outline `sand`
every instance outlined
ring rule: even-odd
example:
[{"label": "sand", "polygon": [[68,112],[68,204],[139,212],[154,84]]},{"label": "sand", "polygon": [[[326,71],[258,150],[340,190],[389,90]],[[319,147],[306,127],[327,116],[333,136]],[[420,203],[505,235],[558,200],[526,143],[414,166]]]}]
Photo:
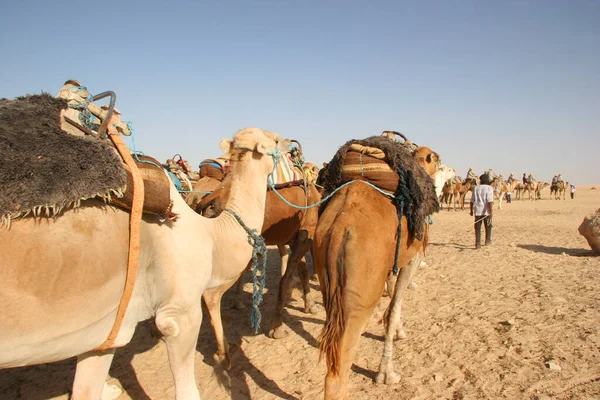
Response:
[{"label": "sand", "polygon": [[[546,189],[542,201],[515,201],[494,215],[494,244],[479,250],[473,250],[472,219],[466,211],[443,211],[435,216],[425,266],[418,271],[414,279],[418,286],[408,291],[403,308],[407,339],[395,343],[395,365],[403,380],[393,387],[373,383],[382,353],[383,326],[373,322],[362,338],[350,380],[351,399],[473,399],[477,398],[554,399],[600,398],[600,283],[600,257],[595,257],[577,230],[584,216],[600,208],[600,184],[597,190],[580,187],[575,200],[550,200]],[[203,399],[321,399],[325,368],[324,362],[318,363],[318,338],[325,316],[323,309],[315,315],[303,314],[300,290],[294,289],[284,317],[290,334],[282,340],[271,340],[262,333],[254,335],[250,327],[249,310],[232,310],[233,296],[225,295],[223,310],[226,334],[233,346],[231,371],[226,371],[215,365],[212,355],[216,348],[208,318],[204,319],[197,347],[196,376]],[[125,389],[119,399],[173,399],[174,391],[164,342],[157,336],[152,320],[139,324],[132,343],[117,352],[110,373],[110,382]],[[30,399],[67,398],[73,379],[75,363],[73,359],[62,362],[0,371],[0,399]],[[276,302],[277,280],[280,272],[276,249],[270,252],[268,288],[262,307],[266,332]],[[251,304],[251,284],[245,286],[245,303]],[[316,298],[322,304],[317,282],[311,282]]]}]

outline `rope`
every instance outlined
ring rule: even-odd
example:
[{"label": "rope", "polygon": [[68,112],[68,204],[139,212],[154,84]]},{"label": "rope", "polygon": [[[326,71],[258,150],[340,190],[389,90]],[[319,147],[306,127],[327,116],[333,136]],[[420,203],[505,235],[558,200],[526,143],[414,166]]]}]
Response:
[{"label": "rope", "polygon": [[[251,323],[256,335],[260,327],[261,319],[261,313],[259,307],[263,299],[263,293],[266,281],[266,272],[267,250],[266,244],[263,237],[258,233],[256,229],[249,229],[238,215],[232,209],[224,209],[224,211],[232,215],[240,225],[246,232],[248,236],[248,242],[253,248],[252,256],[253,264],[253,301],[251,317]],[[260,256],[260,265],[258,260]],[[260,271],[260,276],[258,275]]]},{"label": "rope", "polygon": [[[84,104],[69,104],[69,107],[76,110],[79,110],[80,112],[78,116],[80,123],[87,129],[92,131],[96,131],[99,127],[91,121],[96,118],[91,112],[88,108],[89,105],[93,96],[88,92],[88,98],[86,98]],[[87,90],[88,87],[82,86],[74,87],[68,89],[72,91],[75,90]]]}]

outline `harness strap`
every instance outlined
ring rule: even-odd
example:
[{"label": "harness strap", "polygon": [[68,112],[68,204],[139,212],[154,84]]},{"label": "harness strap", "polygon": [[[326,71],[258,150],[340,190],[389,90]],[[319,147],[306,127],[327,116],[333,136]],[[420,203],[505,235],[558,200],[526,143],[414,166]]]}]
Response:
[{"label": "harness strap", "polygon": [[109,136],[125,162],[131,171],[133,183],[133,198],[130,217],[130,230],[127,272],[124,290],[118,307],[116,319],[106,341],[95,350],[101,351],[112,348],[121,326],[134,288],[136,276],[139,266],[140,240],[141,221],[144,199],[144,187],[141,174],[120,135],[110,131]]}]

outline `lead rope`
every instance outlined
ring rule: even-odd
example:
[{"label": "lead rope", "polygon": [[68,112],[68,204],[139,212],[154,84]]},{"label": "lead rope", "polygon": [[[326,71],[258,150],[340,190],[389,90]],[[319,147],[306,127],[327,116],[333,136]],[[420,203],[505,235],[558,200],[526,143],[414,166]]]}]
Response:
[{"label": "lead rope", "polygon": [[248,242],[253,248],[252,256],[253,264],[252,272],[253,274],[253,300],[251,318],[251,323],[256,335],[260,327],[261,319],[261,313],[259,307],[263,299],[262,297],[266,280],[266,272],[267,250],[266,244],[263,237],[258,233],[256,229],[251,229],[247,227],[241,218],[232,209],[225,209],[223,210],[233,216],[240,225],[246,232],[248,236]]}]

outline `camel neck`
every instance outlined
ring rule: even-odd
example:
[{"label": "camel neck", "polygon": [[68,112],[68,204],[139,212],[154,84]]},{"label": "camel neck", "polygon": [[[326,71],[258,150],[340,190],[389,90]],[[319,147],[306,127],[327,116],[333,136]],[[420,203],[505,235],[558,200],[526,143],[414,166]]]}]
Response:
[{"label": "camel neck", "polygon": [[[253,159],[232,162],[231,179],[231,188],[229,196],[224,208],[231,210],[242,220],[247,227],[260,233],[264,220],[267,184],[264,167],[260,161]],[[252,248],[248,242],[248,234],[231,213],[223,212],[214,220],[214,232],[216,236],[222,238],[214,243],[213,256],[217,262],[213,262],[212,280],[210,286],[214,287],[236,278],[246,266],[252,255]],[[247,154],[248,159],[253,155]]]}]

